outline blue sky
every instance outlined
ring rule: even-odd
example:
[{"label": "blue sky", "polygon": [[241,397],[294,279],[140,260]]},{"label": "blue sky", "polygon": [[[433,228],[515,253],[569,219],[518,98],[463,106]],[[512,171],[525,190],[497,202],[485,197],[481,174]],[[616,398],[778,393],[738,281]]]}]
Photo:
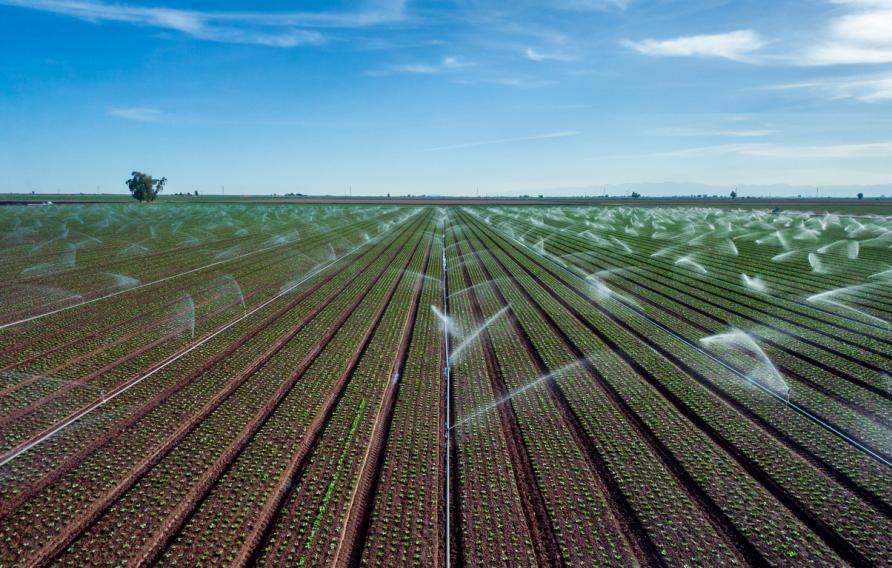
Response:
[{"label": "blue sky", "polygon": [[624,185],[640,182],[694,182],[725,186],[737,184],[850,185],[892,183],[892,0],[697,1],[667,0],[512,0],[316,2],[140,0],[0,0],[0,191],[125,191],[123,181],[134,168],[169,177],[168,190],[237,193],[342,193],[350,185],[354,194],[489,194],[622,192]]}]

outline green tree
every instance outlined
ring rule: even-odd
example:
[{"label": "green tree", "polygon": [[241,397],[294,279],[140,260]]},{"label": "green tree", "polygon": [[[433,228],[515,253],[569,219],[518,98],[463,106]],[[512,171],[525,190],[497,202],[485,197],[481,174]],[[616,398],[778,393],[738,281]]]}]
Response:
[{"label": "green tree", "polygon": [[860,192],[857,194],[857,198],[859,199],[863,199],[864,195],[864,194]]},{"label": "green tree", "polygon": [[167,179],[163,177],[155,181],[151,175],[134,171],[131,178],[125,182],[133,197],[141,202],[146,201],[150,202],[155,200],[160,192],[162,192]]},{"label": "green tree", "polygon": [[730,194],[731,199],[736,199],[737,196],[737,192],[733,190],[732,190]]},{"label": "green tree", "polygon": [[640,194],[636,192],[632,192],[631,197],[634,199],[636,199],[640,198]]}]

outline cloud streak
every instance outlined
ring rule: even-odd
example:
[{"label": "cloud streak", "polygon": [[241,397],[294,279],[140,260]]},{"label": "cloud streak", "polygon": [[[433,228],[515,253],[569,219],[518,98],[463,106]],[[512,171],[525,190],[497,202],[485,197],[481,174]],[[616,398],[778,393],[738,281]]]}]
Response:
[{"label": "cloud streak", "polygon": [[690,128],[663,128],[650,131],[652,134],[664,136],[687,137],[725,137],[748,138],[754,138],[771,136],[779,133],[779,130],[765,129],[737,130],[723,130],[719,129],[715,130]]},{"label": "cloud streak", "polygon": [[876,103],[892,101],[892,72],[887,74],[867,75],[847,77],[838,77],[830,79],[821,79],[774,86],[774,90],[804,90],[825,98],[833,100],[852,99],[868,103]]},{"label": "cloud streak", "polygon": [[504,144],[520,142],[553,139],[579,136],[582,132],[580,131],[561,131],[528,136],[469,142],[429,148],[422,151],[429,152],[462,149],[483,146]]},{"label": "cloud streak", "polygon": [[632,0],[555,0],[552,5],[558,9],[583,12],[586,11],[626,10],[632,2]]},{"label": "cloud streak", "polygon": [[133,107],[129,108],[113,108],[108,111],[108,115],[118,118],[140,122],[157,122],[163,118],[163,113],[159,110],[154,108],[140,107]]},{"label": "cloud streak", "polygon": [[435,74],[440,72],[440,68],[436,66],[428,64],[406,64],[404,65],[395,65],[390,68],[390,71],[394,73],[419,74]]},{"label": "cloud streak", "polygon": [[524,56],[531,61],[538,62],[550,61],[567,62],[575,61],[578,58],[567,54],[561,53],[545,52],[532,48],[527,48],[524,52]]},{"label": "cloud streak", "polygon": [[175,31],[201,40],[230,43],[252,44],[276,47],[293,47],[298,45],[323,43],[324,37],[318,30],[328,28],[359,28],[404,20],[404,1],[379,2],[364,10],[352,12],[250,12],[202,11],[120,4],[112,4],[94,0],[0,0],[0,5],[12,6],[63,15],[94,23],[116,22]]},{"label": "cloud streak", "polygon": [[655,155],[662,157],[693,157],[698,158],[706,156],[729,155],[736,155],[749,157],[783,159],[847,159],[892,157],[892,141],[853,144],[813,145],[748,144],[725,144],[684,149],[660,153]]},{"label": "cloud streak", "polygon": [[472,67],[475,63],[453,56],[445,56],[440,61],[433,63],[418,63],[396,64],[382,70],[369,70],[365,74],[373,77],[386,76],[394,74],[433,75],[468,67]]},{"label": "cloud streak", "polygon": [[647,39],[640,41],[623,40],[622,44],[626,47],[644,55],[659,57],[706,57],[723,58],[740,62],[750,62],[754,53],[763,47],[765,43],[759,34],[751,30],[738,30],[720,34],[684,36],[665,40]]}]

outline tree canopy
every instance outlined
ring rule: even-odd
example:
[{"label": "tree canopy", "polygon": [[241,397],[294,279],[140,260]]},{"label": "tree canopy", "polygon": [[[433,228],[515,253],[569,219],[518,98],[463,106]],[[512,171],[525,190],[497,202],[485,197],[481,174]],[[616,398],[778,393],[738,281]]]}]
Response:
[{"label": "tree canopy", "polygon": [[162,190],[167,181],[166,177],[156,180],[149,174],[134,171],[131,178],[125,182],[133,197],[141,202],[145,201],[149,202],[154,201]]}]

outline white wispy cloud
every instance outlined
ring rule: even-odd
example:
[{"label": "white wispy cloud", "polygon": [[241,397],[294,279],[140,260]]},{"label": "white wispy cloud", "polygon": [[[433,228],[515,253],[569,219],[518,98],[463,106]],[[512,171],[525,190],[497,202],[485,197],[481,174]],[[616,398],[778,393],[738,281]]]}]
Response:
[{"label": "white wispy cloud", "polygon": [[551,52],[541,50],[527,47],[524,52],[524,56],[528,59],[535,62],[552,61],[567,62],[574,61],[578,58],[576,57],[565,53]]},{"label": "white wispy cloud", "polygon": [[625,10],[632,4],[632,0],[554,0],[553,5],[559,9],[577,11],[590,11],[594,10],[601,11],[613,9],[620,10]]},{"label": "white wispy cloud", "polygon": [[131,107],[129,108],[113,108],[108,110],[108,115],[118,118],[141,122],[156,122],[162,119],[164,115],[159,109],[146,107]]},{"label": "white wispy cloud", "polygon": [[832,0],[832,3],[848,8],[848,11],[830,20],[826,31],[816,35],[822,39],[807,47],[800,53],[794,54],[792,58],[795,63],[807,65],[860,64],[892,63],[892,0]]},{"label": "white wispy cloud", "polygon": [[552,81],[533,77],[521,76],[511,76],[509,77],[500,77],[488,82],[501,86],[522,89],[535,89],[548,86],[555,83]]},{"label": "white wispy cloud", "polygon": [[754,138],[771,136],[779,133],[779,130],[767,129],[760,129],[738,130],[716,129],[676,128],[662,128],[652,130],[649,132],[656,135],[684,137],[721,137]]},{"label": "white wispy cloud", "polygon": [[892,72],[883,74],[844,77],[824,78],[788,84],[777,85],[771,88],[781,90],[804,90],[825,98],[836,100],[843,99],[853,99],[864,102],[873,103],[892,101]]},{"label": "white wispy cloud", "polygon": [[384,69],[370,70],[366,72],[366,75],[373,76],[385,76],[395,74],[403,74],[432,75],[460,69],[468,67],[472,67],[474,63],[456,56],[447,56],[436,62],[430,63],[416,63],[394,64]]},{"label": "white wispy cloud", "polygon": [[440,67],[427,64],[406,64],[402,65],[395,65],[390,68],[390,71],[394,73],[423,74],[434,74],[440,71]]},{"label": "white wispy cloud", "polygon": [[691,148],[659,153],[655,155],[662,157],[698,157],[722,155],[737,155],[750,157],[784,159],[847,159],[892,157],[892,141],[851,144],[805,145],[761,144],[724,144]]},{"label": "white wispy cloud", "polygon": [[766,43],[759,34],[752,30],[747,29],[718,34],[684,36],[665,40],[647,39],[640,41],[623,40],[622,44],[626,47],[645,55],[661,57],[718,57],[743,62],[750,62],[754,53],[764,47]]},{"label": "white wispy cloud", "polygon": [[554,84],[553,81],[527,76],[498,76],[494,77],[465,77],[454,79],[452,82],[456,84],[469,86],[480,85],[494,85],[516,89],[525,90],[542,88]]},{"label": "white wispy cloud", "polygon": [[528,136],[469,142],[429,148],[422,150],[427,152],[449,150],[469,148],[490,145],[504,144],[517,142],[541,140],[571,137],[580,135],[582,131],[560,131]]},{"label": "white wispy cloud", "polygon": [[13,6],[64,15],[95,23],[106,22],[125,23],[179,32],[195,38],[209,41],[252,44],[281,47],[321,43],[324,39],[318,28],[356,28],[397,21],[404,19],[404,0],[379,1],[367,5],[365,9],[352,12],[258,12],[204,11],[108,3],[96,0],[0,0],[0,5]]}]

